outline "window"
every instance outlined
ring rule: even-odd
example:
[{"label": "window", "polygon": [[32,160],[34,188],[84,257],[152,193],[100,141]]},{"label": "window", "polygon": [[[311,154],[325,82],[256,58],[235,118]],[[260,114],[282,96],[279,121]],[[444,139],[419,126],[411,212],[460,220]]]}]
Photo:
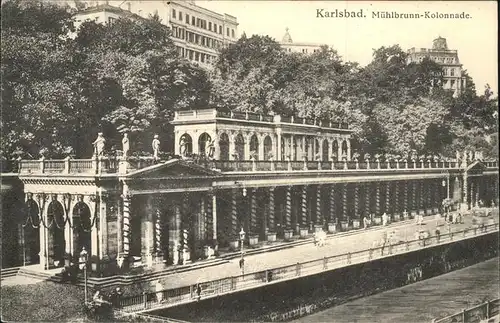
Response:
[{"label": "window", "polygon": [[176,19],[176,10],[174,9],[172,9],[172,18]]},{"label": "window", "polygon": [[454,88],[455,84],[455,80],[451,80],[451,88]]},{"label": "window", "polygon": [[191,25],[195,26],[196,24],[196,19],[197,18],[193,17],[191,19]]},{"label": "window", "polygon": [[450,76],[454,76],[454,70],[453,67],[450,71]]},{"label": "window", "polygon": [[212,31],[212,24],[210,21],[208,24],[208,30],[211,31]]},{"label": "window", "polygon": [[189,20],[189,16],[190,15],[186,14],[186,23],[189,24],[190,18]]},{"label": "window", "polygon": [[232,38],[235,38],[235,33],[234,29],[231,30]]},{"label": "window", "polygon": [[222,27],[223,26],[219,25],[219,34],[222,34]]},{"label": "window", "polygon": [[230,36],[229,29],[230,28],[226,28],[226,36],[230,37],[228,36]]},{"label": "window", "polygon": [[183,15],[181,11],[179,11],[179,20],[182,21],[183,19]]},{"label": "window", "polygon": [[199,61],[201,59],[199,58],[200,54],[199,52],[195,52],[195,61]]},{"label": "window", "polygon": [[117,18],[111,17],[109,17],[108,20],[109,25],[112,25],[116,19]]}]

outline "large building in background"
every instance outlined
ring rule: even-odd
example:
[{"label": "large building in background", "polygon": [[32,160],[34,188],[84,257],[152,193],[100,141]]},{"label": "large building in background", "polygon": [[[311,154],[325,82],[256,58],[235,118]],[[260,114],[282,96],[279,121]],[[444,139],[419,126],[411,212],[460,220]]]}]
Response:
[{"label": "large building in background", "polygon": [[466,80],[463,74],[463,69],[459,59],[457,50],[452,50],[448,49],[446,38],[439,37],[434,39],[432,49],[422,48],[418,49],[412,48],[408,50],[408,63],[415,62],[421,62],[426,57],[428,57],[435,62],[441,65],[443,69],[443,85],[444,89],[453,90],[456,97],[466,86]]},{"label": "large building in background", "polygon": [[86,20],[94,20],[99,23],[111,23],[116,19],[123,17],[134,19],[142,18],[146,19],[155,14],[159,16],[162,23],[172,29],[172,38],[181,56],[205,66],[209,66],[217,58],[220,48],[236,41],[238,37],[238,25],[237,18],[226,13],[222,14],[204,8],[197,5],[192,1],[158,1],[86,1],[76,2],[82,9],[75,15],[77,27]]},{"label": "large building in background", "polygon": [[312,43],[306,43],[302,42],[298,43],[294,43],[289,32],[289,28],[286,28],[286,31],[280,43],[281,47],[285,49],[286,53],[287,52],[293,53],[292,52],[307,54],[311,54],[316,52],[320,50],[321,46],[325,45],[324,44]]}]

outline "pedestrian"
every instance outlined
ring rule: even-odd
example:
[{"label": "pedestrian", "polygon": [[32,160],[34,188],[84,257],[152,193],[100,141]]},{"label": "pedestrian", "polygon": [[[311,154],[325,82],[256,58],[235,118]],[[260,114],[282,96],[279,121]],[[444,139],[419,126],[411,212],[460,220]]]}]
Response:
[{"label": "pedestrian", "polygon": [[157,280],[155,286],[156,295],[157,301],[158,303],[162,303],[164,299],[163,294],[163,287],[160,281],[161,280]]},{"label": "pedestrian", "polygon": [[241,257],[241,259],[239,261],[239,265],[240,269],[243,269],[244,267],[244,263],[245,261],[243,257]]},{"label": "pedestrian", "polygon": [[386,226],[388,223],[388,215],[384,212],[382,216],[382,222],[383,226]]}]

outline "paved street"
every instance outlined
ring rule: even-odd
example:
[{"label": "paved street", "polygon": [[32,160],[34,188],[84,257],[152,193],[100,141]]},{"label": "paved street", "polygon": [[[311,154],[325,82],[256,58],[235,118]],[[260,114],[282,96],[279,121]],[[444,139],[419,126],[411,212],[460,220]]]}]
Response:
[{"label": "paved street", "polygon": [[[397,230],[399,234],[400,240],[404,240],[405,232],[409,240],[413,240],[415,232],[423,229],[427,229],[433,233],[436,226],[436,221],[433,216],[427,216],[422,226],[416,225],[413,220],[395,223],[384,229],[379,226],[368,230],[360,230],[353,234],[337,237],[333,237],[327,240],[327,244],[323,247],[314,246],[313,243],[297,246],[277,251],[253,255],[249,255],[245,257],[245,273],[256,272],[278,267],[290,265],[299,262],[304,262],[337,255],[364,250],[368,248],[372,247],[373,241],[381,239],[385,230]],[[166,289],[176,288],[202,282],[220,279],[231,276],[236,276],[242,274],[239,265],[239,259],[234,259],[228,263],[210,267],[189,271],[168,276],[160,281]],[[453,231],[459,231],[471,226],[472,222],[472,217],[467,215],[463,224],[455,224],[451,226]],[[447,231],[446,226],[441,226],[440,229],[443,235]],[[442,218],[439,223],[443,224],[444,220]]]}]

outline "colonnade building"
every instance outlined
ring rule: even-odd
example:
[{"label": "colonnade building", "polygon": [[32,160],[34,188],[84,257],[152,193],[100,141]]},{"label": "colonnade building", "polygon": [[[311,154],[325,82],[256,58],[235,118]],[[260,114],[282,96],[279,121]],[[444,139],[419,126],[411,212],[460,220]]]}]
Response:
[{"label": "colonnade building", "polygon": [[[92,271],[111,274],[119,267],[125,271],[128,267],[183,264],[209,257],[238,248],[239,233],[242,228],[247,234],[244,243],[249,246],[303,238],[321,230],[332,233],[363,228],[363,218],[371,218],[377,225],[383,212],[388,214],[392,221],[401,221],[419,214],[429,215],[438,213],[445,198],[455,201],[455,207],[465,210],[481,205],[498,204],[498,165],[496,161],[482,160],[479,154],[457,154],[457,158],[445,160],[437,158],[388,159],[357,155],[350,151],[351,130],[348,125],[321,120],[220,111],[215,108],[176,113],[174,122],[177,159],[91,157],[87,159],[41,160],[20,160],[17,172],[2,176],[20,184],[18,191],[1,192],[9,203],[3,203],[2,217],[9,217],[4,223],[6,237],[11,243],[8,257],[24,264],[36,264],[45,269],[57,267],[77,258],[83,247],[91,254]],[[214,143],[214,149],[207,149],[207,142]]]}]

